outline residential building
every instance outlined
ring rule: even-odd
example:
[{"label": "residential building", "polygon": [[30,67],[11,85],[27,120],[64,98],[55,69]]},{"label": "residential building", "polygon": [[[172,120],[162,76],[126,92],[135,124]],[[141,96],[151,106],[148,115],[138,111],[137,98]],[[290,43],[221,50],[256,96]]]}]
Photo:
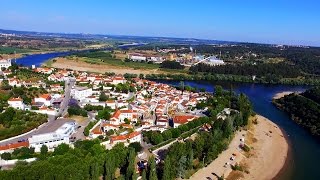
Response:
[{"label": "residential building", "polygon": [[8,102],[9,106],[15,108],[13,109],[17,109],[24,110],[25,108],[25,104],[23,103],[23,99],[19,97],[17,98],[13,98],[13,97],[9,99]]},{"label": "residential building", "polygon": [[181,125],[185,124],[195,119],[196,118],[195,116],[187,115],[176,115],[178,116],[174,116],[173,120],[174,128],[176,128]]},{"label": "residential building", "polygon": [[42,104],[46,106],[51,106],[52,98],[50,94],[44,94],[40,95],[41,96],[35,98],[34,101],[36,104]]},{"label": "residential building", "polygon": [[93,93],[92,88],[84,87],[77,86],[75,87],[71,90],[71,95],[76,99],[79,101],[90,96],[92,96]]},{"label": "residential building", "polygon": [[2,68],[7,68],[11,66],[11,59],[1,59],[0,62],[0,71],[1,69]]}]

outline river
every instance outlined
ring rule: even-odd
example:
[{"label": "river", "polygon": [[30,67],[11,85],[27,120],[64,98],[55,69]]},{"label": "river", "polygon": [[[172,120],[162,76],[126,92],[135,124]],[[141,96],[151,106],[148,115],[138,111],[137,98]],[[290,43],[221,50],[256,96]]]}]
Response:
[{"label": "river", "polygon": [[[316,180],[320,180],[320,174],[318,168],[318,162],[320,162],[320,142],[304,129],[291,120],[289,116],[275,107],[272,103],[272,97],[277,93],[285,91],[304,91],[309,87],[303,86],[273,85],[255,84],[241,83],[207,82],[203,81],[199,82],[191,81],[187,81],[183,84],[193,87],[204,88],[209,92],[214,92],[214,85],[220,85],[225,89],[230,89],[230,86],[236,93],[245,93],[250,99],[253,104],[254,111],[271,120],[279,126],[286,133],[290,148],[288,159],[285,166],[276,179],[283,180],[302,180],[300,179]],[[181,82],[175,81],[158,81],[161,82],[177,86]]]},{"label": "river", "polygon": [[[282,128],[287,135],[290,146],[290,153],[286,167],[282,170],[277,179],[286,180],[302,180],[300,179],[316,180],[320,180],[320,174],[318,171],[318,162],[320,162],[320,142],[318,141],[305,130],[292,121],[287,114],[277,109],[271,102],[272,98],[276,93],[284,91],[302,91],[308,88],[305,86],[269,85],[241,83],[224,83],[218,82],[212,83],[203,81],[199,82],[191,81],[186,81],[185,84],[194,87],[207,89],[205,90],[213,93],[214,85],[222,85],[225,89],[229,89],[232,85],[232,89],[238,93],[245,93],[250,99],[253,104],[255,112],[264,116],[271,120]],[[31,55],[17,59],[17,63],[26,66],[34,65],[39,66],[49,59],[61,56],[67,55],[71,52],[58,52],[54,53],[40,54]],[[173,85],[177,85],[181,82],[175,81],[159,81],[161,82]]]}]

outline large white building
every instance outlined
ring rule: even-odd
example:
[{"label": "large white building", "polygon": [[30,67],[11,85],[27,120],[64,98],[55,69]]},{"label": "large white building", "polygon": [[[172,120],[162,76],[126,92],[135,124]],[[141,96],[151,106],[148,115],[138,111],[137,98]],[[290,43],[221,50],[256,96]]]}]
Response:
[{"label": "large white building", "polygon": [[29,143],[29,146],[35,148],[35,152],[40,152],[43,145],[46,145],[51,152],[54,148],[63,143],[68,144],[70,143],[70,136],[75,132],[76,128],[76,123],[74,122],[66,122],[54,132],[47,133],[35,135],[28,139]]},{"label": "large white building", "polygon": [[0,72],[1,70],[2,67],[7,68],[11,66],[11,59],[1,59],[0,62]]},{"label": "large white building", "polygon": [[208,64],[212,66],[217,66],[226,64],[224,62],[224,61],[219,59],[215,56],[210,56],[212,57],[208,58],[209,59],[205,61],[202,63]]},{"label": "large white building", "polygon": [[71,91],[71,95],[76,99],[80,101],[81,100],[86,98],[90,96],[92,96],[93,93],[92,88],[85,87],[81,87],[78,86],[74,87]]}]

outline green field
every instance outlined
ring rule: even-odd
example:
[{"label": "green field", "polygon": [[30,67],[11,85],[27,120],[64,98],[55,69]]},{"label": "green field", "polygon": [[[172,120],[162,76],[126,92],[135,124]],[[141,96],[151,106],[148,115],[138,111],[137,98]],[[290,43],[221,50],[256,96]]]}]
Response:
[{"label": "green field", "polygon": [[27,53],[33,51],[29,49],[25,49],[10,47],[0,47],[0,54],[14,54],[14,52],[19,53]]}]

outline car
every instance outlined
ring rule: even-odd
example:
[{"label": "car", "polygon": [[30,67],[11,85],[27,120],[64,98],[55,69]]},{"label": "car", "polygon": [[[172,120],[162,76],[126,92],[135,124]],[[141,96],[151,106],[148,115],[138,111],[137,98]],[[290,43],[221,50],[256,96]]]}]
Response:
[{"label": "car", "polygon": [[232,156],[230,159],[231,161],[235,160],[235,157]]},{"label": "car", "polygon": [[77,129],[81,128],[83,126],[78,126]]}]

